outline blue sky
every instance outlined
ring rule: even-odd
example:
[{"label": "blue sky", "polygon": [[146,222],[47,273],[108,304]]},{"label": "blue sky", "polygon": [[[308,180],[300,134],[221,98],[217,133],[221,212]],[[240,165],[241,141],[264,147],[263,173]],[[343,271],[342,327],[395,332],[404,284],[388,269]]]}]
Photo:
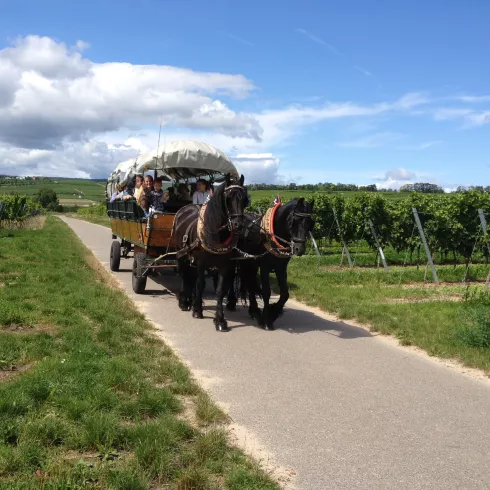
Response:
[{"label": "blue sky", "polygon": [[[183,135],[199,138],[209,136],[214,144],[222,143],[225,151],[236,154],[257,180],[262,165],[267,166],[266,178],[278,180],[377,183],[396,186],[410,180],[437,182],[446,187],[473,184],[490,184],[490,67],[484,56],[490,44],[490,3],[480,0],[467,3],[453,0],[424,2],[360,1],[230,1],[144,0],[140,2],[114,1],[3,0],[0,21],[0,50],[29,35],[44,36],[69,47],[81,40],[88,44],[80,56],[95,64],[122,62],[134,65],[168,65],[198,72],[240,75],[253,87],[238,95],[222,87],[215,90],[210,99],[220,101],[230,110],[256,119],[264,131],[259,142],[249,144],[235,134],[220,136],[221,126],[212,128],[180,120],[164,125],[165,138]],[[148,146],[158,130],[155,118],[128,120],[127,116],[117,127],[90,128],[90,138],[110,145],[142,133]],[[62,171],[43,154],[43,163],[35,164],[45,172]],[[64,136],[63,147],[80,137],[80,133]],[[8,148],[24,145],[11,139]],[[103,161],[99,171],[105,173],[108,163]]]}]

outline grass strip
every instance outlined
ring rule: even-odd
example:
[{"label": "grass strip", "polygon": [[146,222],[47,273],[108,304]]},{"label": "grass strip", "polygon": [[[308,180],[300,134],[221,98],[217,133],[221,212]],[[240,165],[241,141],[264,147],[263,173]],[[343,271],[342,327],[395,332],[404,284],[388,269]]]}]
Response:
[{"label": "grass strip", "polygon": [[[483,293],[483,283],[468,286],[460,282],[464,271],[462,265],[455,268],[451,266],[438,267],[439,277],[447,283],[435,285],[423,281],[424,269],[391,267],[389,274],[382,269],[332,269],[321,267],[315,258],[305,258],[292,259],[288,269],[288,276],[291,292],[299,301],[335,314],[344,319],[354,319],[370,325],[372,331],[394,335],[405,345],[415,345],[438,357],[456,359],[468,366],[490,371],[490,296]],[[488,274],[488,266],[474,265],[471,272],[481,280]]]},{"label": "grass strip", "polygon": [[152,334],[152,328],[123,292],[111,286],[110,277],[101,269],[93,266],[96,262],[66,225],[54,217],[49,217],[43,230],[15,230],[0,243],[0,488],[9,489],[70,488],[138,489],[153,488],[200,489],[226,488],[233,489],[274,489],[279,487],[252,460],[230,445],[223,425],[224,415],[193,381],[188,370],[164,344]]}]

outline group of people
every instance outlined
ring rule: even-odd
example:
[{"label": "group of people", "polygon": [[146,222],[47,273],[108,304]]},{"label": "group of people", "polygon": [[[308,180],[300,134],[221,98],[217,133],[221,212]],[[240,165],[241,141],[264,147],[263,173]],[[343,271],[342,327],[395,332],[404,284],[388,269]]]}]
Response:
[{"label": "group of people", "polygon": [[188,185],[182,182],[178,185],[177,190],[172,186],[163,192],[163,180],[160,176],[155,179],[150,175],[143,176],[141,175],[136,175],[134,189],[131,188],[127,185],[116,185],[116,190],[111,197],[110,202],[121,200],[136,199],[139,205],[143,207],[146,212],[163,212],[167,203],[174,202],[192,203],[199,205],[204,204],[212,192],[206,180],[200,178],[196,183],[192,195]]}]

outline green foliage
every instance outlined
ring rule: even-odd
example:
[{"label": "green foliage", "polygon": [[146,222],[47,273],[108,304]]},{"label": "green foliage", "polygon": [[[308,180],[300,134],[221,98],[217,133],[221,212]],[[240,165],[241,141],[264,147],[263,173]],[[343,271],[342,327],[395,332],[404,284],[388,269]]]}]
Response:
[{"label": "green foliage", "polygon": [[4,220],[11,221],[20,221],[28,217],[41,213],[41,206],[31,198],[17,194],[13,195],[0,195],[0,221]]},{"label": "green foliage", "polygon": [[106,216],[107,212],[105,204],[99,204],[101,205],[97,205],[88,207],[84,207],[78,208],[77,213],[78,214],[84,216],[97,216],[102,217]]},{"label": "green foliage", "polygon": [[49,188],[41,188],[34,197],[34,201],[39,203],[42,207],[51,211],[59,211],[59,201],[57,197],[56,193],[53,189]]},{"label": "green foliage", "polygon": [[[390,246],[398,252],[409,250],[411,253],[422,244],[416,228],[412,208],[416,207],[432,252],[437,252],[444,258],[450,253],[454,259],[457,255],[468,261],[475,247],[488,257],[489,251],[482,237],[480,221],[478,215],[478,209],[483,209],[485,213],[490,214],[490,194],[473,190],[448,195],[435,193],[431,194],[411,193],[401,200],[391,200],[380,193],[366,192],[356,193],[346,198],[343,194],[316,193],[305,197],[314,204],[314,215],[315,223],[314,236],[318,239],[327,238],[338,242],[343,238],[348,245],[365,239],[372,250],[376,250],[376,244],[368,224],[368,219],[372,221],[382,247]],[[271,199],[261,199],[252,201],[251,209],[255,210],[259,208],[263,210],[271,204]],[[336,214],[342,236],[335,220]]]},{"label": "green foliage", "polygon": [[456,333],[456,339],[468,347],[486,349],[490,346],[490,296],[482,291],[480,291],[466,298],[466,308],[462,313],[459,327]]},{"label": "green foliage", "polygon": [[101,182],[85,179],[44,178],[37,178],[34,180],[30,179],[0,178],[0,193],[11,194],[17,193],[27,195],[33,197],[40,189],[47,188],[53,189],[56,193],[59,199],[64,199],[77,200],[80,198],[100,202],[104,200],[105,182]]}]

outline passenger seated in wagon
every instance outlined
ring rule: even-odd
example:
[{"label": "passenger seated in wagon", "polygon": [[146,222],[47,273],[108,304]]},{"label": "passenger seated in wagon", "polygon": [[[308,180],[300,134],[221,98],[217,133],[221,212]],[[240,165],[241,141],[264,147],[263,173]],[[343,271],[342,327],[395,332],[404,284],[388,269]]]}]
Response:
[{"label": "passenger seated in wagon", "polygon": [[153,190],[150,191],[150,211],[164,212],[164,204],[167,200],[164,194],[162,187],[163,180],[160,176],[154,180]]},{"label": "passenger seated in wagon", "polygon": [[188,186],[184,183],[180,183],[182,184],[179,184],[177,193],[178,195],[178,199],[182,201],[191,201],[191,198]]},{"label": "passenger seated in wagon", "polygon": [[116,200],[127,200],[132,198],[133,196],[131,191],[127,185],[125,185],[122,187],[122,191],[116,196]]},{"label": "passenger seated in wagon", "polygon": [[196,189],[192,197],[193,201],[193,204],[202,205],[205,203],[208,198],[209,194],[209,192],[207,188],[208,185],[205,179],[199,179],[196,184]]},{"label": "passenger seated in wagon", "polygon": [[144,183],[145,188],[149,191],[152,191],[154,183],[153,178],[152,176],[148,174],[148,175],[145,176]]},{"label": "passenger seated in wagon", "polygon": [[135,189],[133,195],[137,202],[143,189],[144,180],[142,175],[138,174],[135,178]]},{"label": "passenger seated in wagon", "polygon": [[110,203],[111,203],[115,202],[118,196],[122,191],[121,186],[118,184],[116,184],[116,189],[115,191],[112,195],[110,199]]}]

